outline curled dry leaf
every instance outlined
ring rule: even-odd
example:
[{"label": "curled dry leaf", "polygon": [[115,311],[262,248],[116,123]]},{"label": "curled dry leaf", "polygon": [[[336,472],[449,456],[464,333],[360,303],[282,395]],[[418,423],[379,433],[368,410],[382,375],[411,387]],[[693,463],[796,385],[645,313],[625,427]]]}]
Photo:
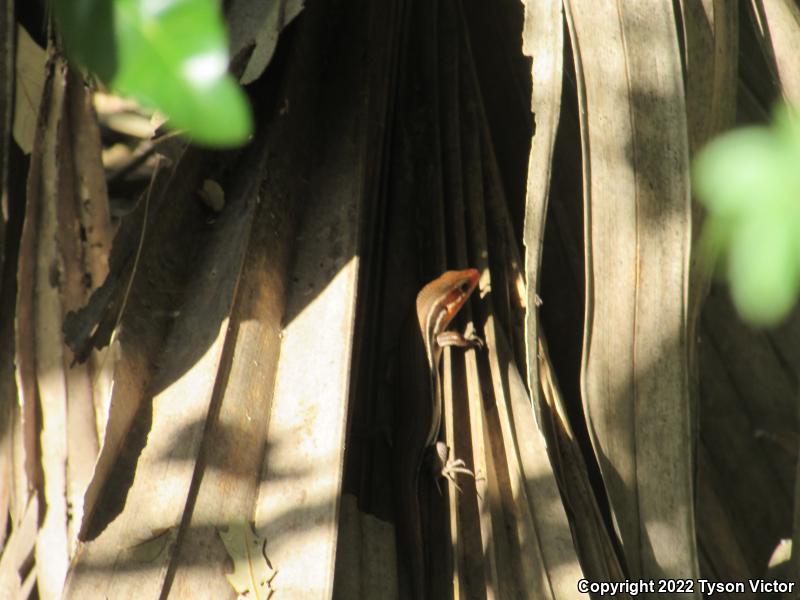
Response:
[{"label": "curled dry leaf", "polygon": [[25,154],[30,154],[33,145],[33,141],[42,93],[44,88],[46,55],[44,50],[35,42],[23,27],[17,26],[15,103],[13,129],[13,137]]},{"label": "curled dry leaf", "polygon": [[198,192],[199,197],[208,208],[217,213],[221,212],[225,205],[225,194],[223,188],[215,181],[211,179],[205,179],[203,182],[202,187]]},{"label": "curled dry leaf", "polygon": [[267,600],[272,594],[273,590],[271,583],[277,573],[268,560],[265,553],[266,540],[257,536],[253,530],[252,526],[243,519],[229,525],[227,531],[219,531],[220,538],[233,562],[234,571],[226,575],[228,580],[239,596],[254,600]]},{"label": "curled dry leaf", "polygon": [[280,33],[303,10],[303,0],[280,0],[276,2],[265,2],[261,0],[237,0],[231,2],[227,12],[231,31],[231,54],[235,56],[252,44],[252,51],[240,79],[241,83],[248,84],[258,79],[270,62],[274,53]]}]

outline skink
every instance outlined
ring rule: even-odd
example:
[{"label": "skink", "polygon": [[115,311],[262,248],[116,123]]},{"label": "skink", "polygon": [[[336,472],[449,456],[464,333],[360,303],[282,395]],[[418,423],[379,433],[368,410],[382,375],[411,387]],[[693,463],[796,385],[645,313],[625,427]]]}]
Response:
[{"label": "skink", "polygon": [[396,526],[399,556],[406,570],[405,577],[401,576],[401,591],[415,600],[424,600],[426,587],[425,558],[420,512],[419,487],[423,463],[430,459],[432,474],[436,480],[443,475],[453,478],[455,473],[471,473],[460,460],[448,461],[448,449],[444,443],[437,441],[442,420],[442,395],[439,367],[443,346],[474,346],[482,344],[476,337],[465,337],[460,333],[446,330],[452,320],[468,299],[478,283],[479,273],[474,268],[458,271],[448,271],[424,287],[417,295],[415,321],[408,325],[401,344],[394,448],[395,460],[395,479],[397,487]]}]

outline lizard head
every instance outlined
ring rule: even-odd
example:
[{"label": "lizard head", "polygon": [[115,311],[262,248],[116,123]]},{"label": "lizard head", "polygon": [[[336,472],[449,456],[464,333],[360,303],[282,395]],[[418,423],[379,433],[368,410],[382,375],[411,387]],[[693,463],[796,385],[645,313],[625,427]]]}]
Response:
[{"label": "lizard head", "polygon": [[[458,271],[447,271],[435,280],[427,284],[420,292],[417,297],[417,313],[421,320],[433,317],[440,331],[446,328],[465,303],[477,285],[480,277],[479,272],[475,269],[467,269]],[[434,317],[432,313],[439,313]]]}]

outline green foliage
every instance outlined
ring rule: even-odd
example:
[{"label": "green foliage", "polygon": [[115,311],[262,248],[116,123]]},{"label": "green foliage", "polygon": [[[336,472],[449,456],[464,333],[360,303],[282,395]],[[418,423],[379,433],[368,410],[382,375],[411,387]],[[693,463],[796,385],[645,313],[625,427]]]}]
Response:
[{"label": "green foliage", "polygon": [[158,109],[167,116],[171,127],[184,130],[196,142],[217,146],[237,145],[247,141],[252,129],[252,119],[247,99],[236,81],[227,73],[228,53],[226,34],[216,0],[53,0],[54,13],[69,56],[85,66],[118,93],[136,98],[143,105]]},{"label": "green foliage", "polygon": [[796,114],[785,108],[779,108],[770,127],[747,127],[720,136],[701,151],[694,163],[694,190],[709,211],[702,238],[703,246],[712,259],[723,258],[735,305],[744,318],[755,325],[773,325],[785,317],[794,304],[800,291],[800,130]]}]

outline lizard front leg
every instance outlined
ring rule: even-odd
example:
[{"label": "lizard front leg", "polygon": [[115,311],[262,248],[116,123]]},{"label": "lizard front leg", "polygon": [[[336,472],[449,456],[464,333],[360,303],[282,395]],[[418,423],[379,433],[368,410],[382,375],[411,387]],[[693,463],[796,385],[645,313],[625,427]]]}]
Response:
[{"label": "lizard front leg", "polygon": [[437,334],[435,340],[438,346],[443,348],[448,346],[452,347],[473,348],[483,349],[484,345],[483,340],[472,330],[468,330],[463,333],[451,330],[447,330]]}]

